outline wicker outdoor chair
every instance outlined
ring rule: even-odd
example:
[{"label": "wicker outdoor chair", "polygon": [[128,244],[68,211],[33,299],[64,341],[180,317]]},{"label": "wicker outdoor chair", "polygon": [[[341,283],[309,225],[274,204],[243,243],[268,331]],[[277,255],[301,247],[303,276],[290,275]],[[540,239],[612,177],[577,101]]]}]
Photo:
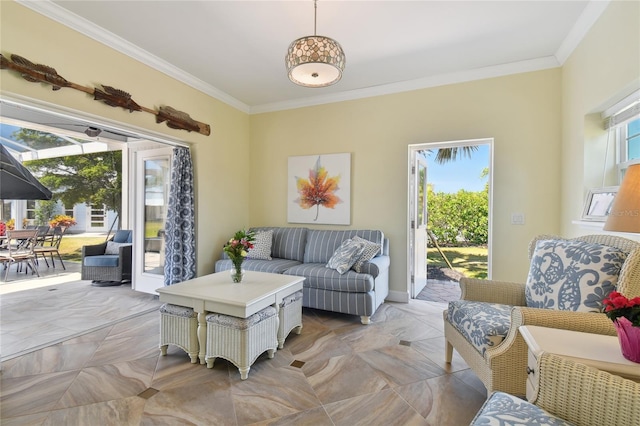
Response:
[{"label": "wicker outdoor chair", "polygon": [[580,426],[627,426],[640,424],[640,384],[550,353],[544,353],[538,360],[539,379],[536,392],[531,401],[527,402],[516,397],[502,392],[496,392],[485,402],[472,422],[471,426],[495,424],[542,425],[563,425],[568,424]]},{"label": "wicker outdoor chair", "polygon": [[130,281],[132,273],[132,230],[118,230],[112,239],[101,244],[84,246],[82,248],[82,257],[81,280],[92,280],[95,286],[119,285],[124,281]]},{"label": "wicker outdoor chair", "polygon": [[[517,328],[524,325],[532,325],[608,335],[616,335],[616,331],[611,321],[602,313],[527,307],[525,292],[526,284],[499,281],[462,278],[460,282],[461,291],[461,300],[448,303],[450,308],[444,311],[444,331],[446,342],[446,362],[451,363],[454,348],[485,385],[488,394],[494,391],[501,391],[516,395],[526,395],[526,384],[527,346]],[[533,239],[529,246],[529,259],[533,257],[537,241],[545,240],[582,241],[588,243],[595,243],[619,249],[627,254],[619,274],[616,290],[629,297],[640,296],[640,243],[625,238],[608,235],[589,235],[567,240],[556,236],[542,235]],[[460,331],[461,325],[460,314],[451,310],[466,303],[461,301],[483,302],[473,304],[475,310],[469,313],[464,320],[465,333]],[[494,320],[497,316],[506,320],[501,324],[504,328],[500,334],[488,329],[494,324],[481,331],[473,327],[482,327]],[[482,340],[486,347],[483,352],[478,349],[478,341]]]}]

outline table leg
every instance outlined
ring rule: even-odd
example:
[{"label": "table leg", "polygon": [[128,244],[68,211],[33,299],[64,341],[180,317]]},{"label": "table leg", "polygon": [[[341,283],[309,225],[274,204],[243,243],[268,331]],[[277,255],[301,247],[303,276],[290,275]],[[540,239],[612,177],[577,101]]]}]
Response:
[{"label": "table leg", "polygon": [[206,341],[206,312],[199,312],[197,316],[198,322],[197,334],[198,338],[199,348],[199,352],[200,364],[205,365]]}]

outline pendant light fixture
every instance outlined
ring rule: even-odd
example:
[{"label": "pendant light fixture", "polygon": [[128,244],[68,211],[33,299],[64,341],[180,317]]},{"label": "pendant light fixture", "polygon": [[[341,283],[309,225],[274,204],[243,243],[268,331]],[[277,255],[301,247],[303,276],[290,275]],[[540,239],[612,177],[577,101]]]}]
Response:
[{"label": "pendant light fixture", "polygon": [[293,41],[290,45],[285,59],[289,80],[298,85],[308,87],[325,87],[336,83],[341,79],[346,59],[342,48],[338,42],[330,38],[316,35],[317,5],[317,0],[314,0],[314,35],[303,37]]}]

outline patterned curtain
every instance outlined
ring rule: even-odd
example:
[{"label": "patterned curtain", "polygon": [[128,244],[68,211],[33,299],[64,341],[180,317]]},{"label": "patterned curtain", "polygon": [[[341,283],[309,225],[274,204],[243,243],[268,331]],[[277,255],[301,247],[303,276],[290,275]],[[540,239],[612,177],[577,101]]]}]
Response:
[{"label": "patterned curtain", "polygon": [[184,147],[175,147],[173,151],[173,159],[167,217],[165,228],[165,245],[166,249],[164,271],[164,285],[168,286],[195,277],[196,269],[195,234],[195,211],[194,200],[193,167],[189,149]]}]

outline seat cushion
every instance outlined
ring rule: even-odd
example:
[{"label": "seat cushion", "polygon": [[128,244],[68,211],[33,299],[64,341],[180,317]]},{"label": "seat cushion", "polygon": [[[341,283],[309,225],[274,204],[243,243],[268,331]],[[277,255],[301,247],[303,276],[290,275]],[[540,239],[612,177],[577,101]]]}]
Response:
[{"label": "seat cushion", "polygon": [[572,426],[572,424],[548,412],[537,406],[510,394],[502,392],[494,392],[485,402],[470,424],[470,426],[513,425],[538,425],[561,426]]},{"label": "seat cushion", "polygon": [[[300,264],[300,262],[295,260],[273,258],[271,260],[245,259],[242,264],[242,268],[248,271],[252,271],[272,273],[282,274],[290,268]],[[219,272],[229,270],[233,268],[233,264],[231,260],[227,259],[217,260],[215,267],[215,272]]]},{"label": "seat cushion", "polygon": [[484,356],[486,349],[499,345],[504,339],[509,331],[512,306],[508,305],[460,300],[449,302],[447,318],[450,323]]},{"label": "seat cushion", "polygon": [[525,290],[526,303],[528,307],[588,312],[601,312],[603,308],[603,300],[616,286],[621,268],[627,256],[625,252],[614,247],[580,241],[555,239],[538,241],[533,254]]},{"label": "seat cushion", "polygon": [[374,290],[374,279],[371,275],[358,273],[352,270],[348,270],[345,274],[341,274],[334,269],[327,268],[324,264],[309,264],[305,263],[289,268],[285,273],[288,275],[301,276],[306,278],[304,282],[304,287],[334,291],[357,293],[366,293]]},{"label": "seat cushion", "polygon": [[83,261],[84,266],[101,267],[117,267],[119,264],[119,255],[98,255],[94,256],[84,256]]}]

